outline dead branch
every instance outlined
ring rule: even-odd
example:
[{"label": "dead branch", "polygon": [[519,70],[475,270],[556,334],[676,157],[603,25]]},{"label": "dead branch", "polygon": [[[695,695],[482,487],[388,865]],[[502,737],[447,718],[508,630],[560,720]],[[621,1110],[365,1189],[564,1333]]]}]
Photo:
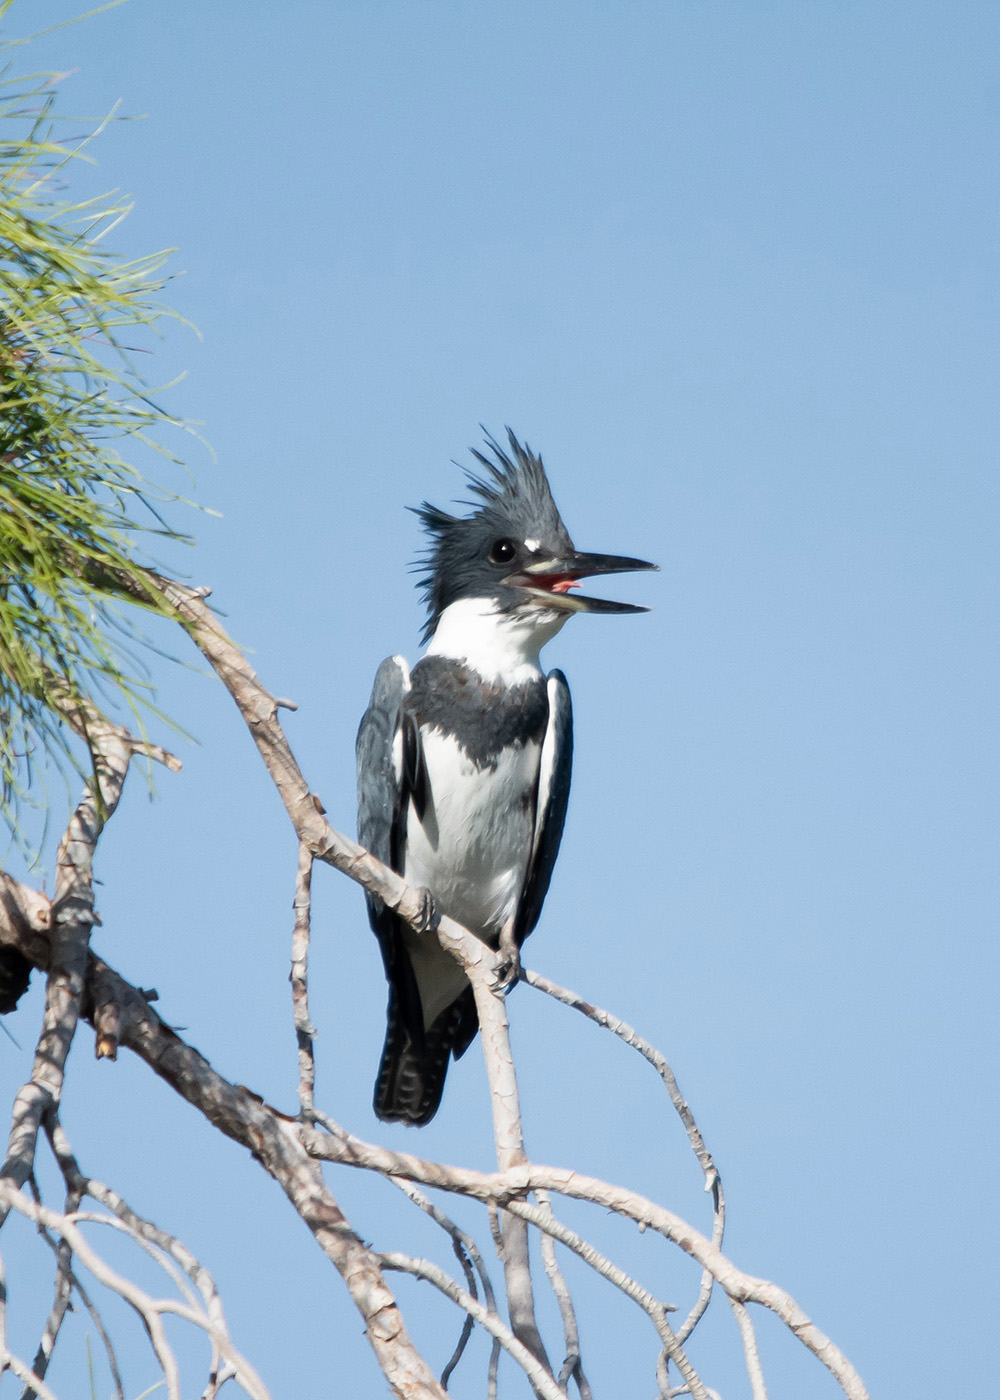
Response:
[{"label": "dead branch", "polygon": [[470,1294],[466,1292],[438,1266],[430,1261],[395,1252],[379,1254],[378,1258],[384,1268],[409,1274],[430,1282],[484,1327],[517,1362],[541,1400],[565,1400],[565,1393],[553,1378],[550,1372],[499,1318]]},{"label": "dead branch", "polygon": [[[387,1380],[401,1400],[443,1400],[445,1394],[409,1337],[394,1298],[371,1251],[358,1238],[301,1143],[299,1126],[249,1092],[230,1083],[162,1021],[140,992],[90,951],[88,955],[84,1016],[91,1019],[93,1004],[112,1000],[121,1010],[121,1044],[134,1052],[221,1131],[250,1150],[267,1172],[276,1180],[341,1276],[365,1321],[367,1335]],[[43,967],[48,957],[45,935],[33,929],[22,935],[27,916],[8,918],[7,909],[25,887],[8,881],[8,903],[0,905],[0,941],[39,957]]]},{"label": "dead branch", "polygon": [[[34,1359],[33,1368],[35,1375],[44,1379],[70,1305],[74,1287],[84,1296],[72,1269],[72,1250],[65,1240],[56,1241],[44,1227],[39,1226],[39,1233],[53,1251],[57,1262],[53,1301]],[[80,1194],[73,1186],[69,1186],[66,1193],[65,1212],[75,1210],[80,1202]],[[41,1198],[33,1175],[28,1182],[34,1201],[41,1205]],[[30,1390],[26,1387],[21,1400],[30,1400]]]},{"label": "dead branch", "polygon": [[315,1076],[314,1037],[316,1032],[310,1018],[308,996],[308,960],[311,924],[311,882],[313,858],[307,847],[300,843],[294,903],[294,923],[292,945],[290,980],[292,990],[293,1018],[297,1044],[299,1072],[299,1100],[301,1112],[307,1119],[314,1105]]},{"label": "dead branch", "polygon": [[[173,769],[181,766],[172,755],[133,737],[125,729],[110,722],[91,705],[73,696],[65,684],[56,683],[56,703],[67,723],[86,741],[93,759],[93,775],[71,817],[57,852],[55,893],[49,912],[50,943],[45,1008],[30,1079],[17,1094],[6,1158],[0,1176],[21,1187],[31,1175],[38,1132],[46,1113],[60,1101],[66,1059],[76,1031],[83,992],[90,932],[97,919],[94,908],[92,866],[100,834],[117,807],[132,756],[138,752],[152,754]],[[7,1214],[0,1206],[0,1227]]]},{"label": "dead branch", "polygon": [[744,1304],[730,1297],[729,1301],[740,1331],[744,1351],[746,1367],[751,1386],[753,1400],[768,1400],[767,1391],[761,1366],[755,1331],[749,1313]]},{"label": "dead branch", "polygon": [[[485,954],[466,967],[474,992],[490,1092],[497,1159],[501,1171],[526,1162],[516,1075],[510,1044],[505,995],[497,975],[492,954],[480,943]],[[536,1322],[527,1227],[522,1218],[506,1213],[501,1221],[501,1256],[504,1266],[509,1315],[514,1333],[551,1375],[551,1366]]]},{"label": "dead branch", "polygon": [[0,1181],[0,1195],[5,1205],[64,1240],[72,1252],[97,1280],[128,1303],[141,1318],[166,1381],[168,1400],[181,1400],[180,1376],[176,1359],[167,1339],[163,1324],[164,1315],[174,1315],[204,1330],[216,1346],[226,1354],[237,1368],[239,1383],[253,1400],[269,1400],[269,1393],[251,1366],[237,1352],[228,1336],[206,1312],[173,1299],[155,1299],[116,1271],[93,1249],[78,1226],[88,1216],[75,1212],[65,1214],[54,1211],[29,1199],[9,1181]]},{"label": "dead branch", "polygon": [[[63,1259],[71,1260],[71,1251],[64,1240],[58,1242],[41,1226],[39,1232],[59,1260],[57,1279],[63,1272],[69,1287],[66,1297],[67,1306],[74,1291],[78,1296],[93,1324],[106,1354],[115,1394],[115,1400],[125,1400],[125,1394],[115,1349],[100,1312],[72,1268],[63,1266]],[[55,1302],[34,1362],[34,1373],[43,1379],[50,1362],[65,1314],[65,1308],[57,1319]],[[28,1385],[22,1395],[21,1400],[30,1400],[31,1389]]]},{"label": "dead branch", "polygon": [[509,1201],[506,1210],[533,1223],[548,1237],[554,1238],[575,1253],[599,1274],[617,1287],[647,1314],[655,1327],[664,1350],[683,1376],[695,1400],[707,1400],[705,1388],[668,1322],[666,1314],[673,1307],[660,1301],[578,1235],[556,1219],[551,1210],[533,1206],[523,1201]]},{"label": "dead branch", "polygon": [[[542,1229],[540,1239],[543,1267],[557,1301],[564,1332],[564,1360],[557,1379],[559,1384],[565,1388],[571,1378],[576,1381],[582,1400],[590,1400],[590,1389],[582,1365],[578,1324],[571,1294],[557,1259],[552,1232]],[[541,1192],[536,1195],[539,1208],[550,1217],[552,1216],[550,1201],[547,1193]]]},{"label": "dead branch", "polygon": [[408,1179],[503,1207],[541,1189],[599,1206],[657,1231],[706,1268],[728,1295],[738,1301],[758,1303],[776,1314],[802,1343],[828,1367],[850,1400],[869,1400],[868,1393],[853,1366],[831,1340],[822,1333],[788,1293],[772,1283],[740,1271],[710,1240],[670,1210],[636,1193],[569,1169],[527,1163],[504,1172],[488,1173],[428,1161],[406,1153],[397,1153],[348,1135],[338,1138],[315,1130],[304,1135],[305,1148],[316,1157]]},{"label": "dead branch", "polygon": [[[496,1298],[490,1277],[475,1240],[463,1230],[422,1192],[410,1182],[390,1177],[389,1181],[394,1185],[449,1235],[455,1255],[462,1267],[471,1296],[477,1299],[476,1275],[478,1275],[488,1309],[493,1313],[497,1313]],[[456,1348],[441,1374],[441,1385],[446,1387],[466,1348],[474,1323],[473,1315],[467,1314]]]},{"label": "dead branch", "polygon": [[[641,1055],[657,1072],[682,1123],[705,1178],[705,1189],[711,1193],[713,1202],[713,1244],[721,1250],[725,1227],[725,1198],[720,1174],[706,1146],[691,1109],[681,1091],[671,1068],[663,1054],[636,1032],[628,1023],[536,972],[521,968],[520,980],[582,1014],[596,1024],[611,1032]],[[689,1337],[709,1306],[713,1284],[711,1272],[704,1270],[698,1298],[677,1334],[678,1341],[682,1343]]]}]

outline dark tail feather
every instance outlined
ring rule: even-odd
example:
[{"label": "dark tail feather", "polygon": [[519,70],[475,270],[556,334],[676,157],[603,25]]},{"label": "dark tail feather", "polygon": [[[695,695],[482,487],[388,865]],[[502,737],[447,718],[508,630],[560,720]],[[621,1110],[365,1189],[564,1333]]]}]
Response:
[{"label": "dark tail feather", "polygon": [[450,1058],[454,1052],[456,1058],[466,1049],[477,1027],[474,999],[470,986],[440,1014],[432,1026],[424,1032],[422,1046],[417,1045],[406,1028],[394,997],[390,1002],[386,1037],[374,1095],[374,1109],[377,1117],[384,1121],[398,1121],[418,1126],[428,1123],[434,1116],[440,1104]]}]

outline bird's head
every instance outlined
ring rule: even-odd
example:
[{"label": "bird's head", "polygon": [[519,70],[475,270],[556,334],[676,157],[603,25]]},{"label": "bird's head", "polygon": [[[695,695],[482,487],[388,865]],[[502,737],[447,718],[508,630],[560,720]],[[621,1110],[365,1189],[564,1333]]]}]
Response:
[{"label": "bird's head", "polygon": [[489,600],[494,610],[553,633],[572,612],[633,613],[648,611],[644,607],[573,594],[582,577],[654,569],[658,566],[635,558],[577,551],[555,505],[541,459],[507,429],[508,449],[504,449],[488,434],[486,440],[487,453],[471,449],[483,472],[467,471],[471,488],[477,498],[473,514],[458,518],[425,502],[415,510],[430,538],[426,554],[417,566],[429,611],[425,640],[433,634],[446,608],[464,599]]}]

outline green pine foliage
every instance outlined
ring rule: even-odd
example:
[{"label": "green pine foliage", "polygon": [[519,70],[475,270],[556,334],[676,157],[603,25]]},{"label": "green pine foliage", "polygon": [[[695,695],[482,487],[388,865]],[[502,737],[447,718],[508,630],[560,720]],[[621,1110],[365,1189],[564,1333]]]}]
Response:
[{"label": "green pine foliage", "polygon": [[[152,486],[125,457],[141,442],[164,452],[157,435],[165,425],[180,426],[152,400],[131,347],[169,312],[155,300],[165,282],[163,254],[126,262],[106,250],[101,240],[128,211],[114,196],[75,204],[63,193],[75,163],[101,128],[93,123],[83,137],[65,135],[70,123],[54,114],[57,76],[12,77],[9,67],[0,72],[0,815],[16,833],[21,807],[44,756],[81,767],[80,750],[54,704],[58,695],[83,698],[103,710],[126,707],[125,719],[139,726],[152,707],[152,694],[142,656],[148,645],[134,627],[135,605],[124,600],[123,579],[144,588],[143,566],[153,562],[147,551],[157,538],[183,539],[161,516],[162,505],[179,498]],[[162,611],[165,605],[150,591],[149,608]],[[0,41],[0,62],[16,46]],[[1,22],[13,0],[0,0]]]}]

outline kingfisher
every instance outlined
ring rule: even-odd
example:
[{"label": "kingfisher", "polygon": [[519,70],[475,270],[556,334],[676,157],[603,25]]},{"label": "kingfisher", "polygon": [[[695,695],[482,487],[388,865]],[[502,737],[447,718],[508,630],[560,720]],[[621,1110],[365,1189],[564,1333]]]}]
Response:
[{"label": "kingfisher", "polygon": [[[501,978],[511,985],[520,970],[519,949],[539,919],[560,844],[570,788],[573,743],[570,692],[562,671],[542,672],[538,653],[574,613],[639,613],[649,609],[574,593],[583,577],[655,569],[656,565],[634,558],[577,551],[555,505],[542,460],[508,428],[506,447],[487,434],[484,452],[472,448],[477,467],[467,470],[473,513],[459,518],[426,502],[414,508],[428,536],[419,585],[428,608],[424,656],[411,668],[398,654],[382,662],[357,737],[359,841],[412,887],[428,890],[436,910],[456,920],[497,951]],[[389,987],[386,1036],[373,1099],[377,1118],[420,1126],[430,1121],[439,1107],[449,1062],[462,1056],[479,1028],[472,988],[458,962],[440,946],[432,929],[419,934],[375,897],[367,896],[369,920],[378,940]]]}]

